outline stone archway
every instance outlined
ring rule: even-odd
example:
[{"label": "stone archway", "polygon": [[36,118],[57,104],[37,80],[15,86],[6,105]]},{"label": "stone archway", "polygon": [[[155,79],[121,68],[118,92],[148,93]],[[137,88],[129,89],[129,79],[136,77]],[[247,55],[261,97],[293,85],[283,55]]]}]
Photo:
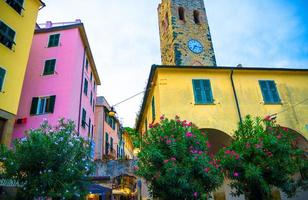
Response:
[{"label": "stone archway", "polygon": [[230,145],[233,139],[232,138],[230,135],[220,130],[216,129],[208,128],[204,128],[206,129],[201,129],[201,131],[206,133],[208,136],[209,143],[211,144],[211,148],[209,150],[210,152],[215,154],[222,148]]}]

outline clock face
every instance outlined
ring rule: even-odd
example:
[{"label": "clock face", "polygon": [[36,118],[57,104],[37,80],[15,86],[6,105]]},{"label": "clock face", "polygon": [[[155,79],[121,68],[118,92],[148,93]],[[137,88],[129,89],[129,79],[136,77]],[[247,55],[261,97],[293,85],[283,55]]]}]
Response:
[{"label": "clock face", "polygon": [[194,53],[198,54],[202,52],[203,52],[204,49],[202,45],[198,40],[192,39],[188,41],[188,48]]}]

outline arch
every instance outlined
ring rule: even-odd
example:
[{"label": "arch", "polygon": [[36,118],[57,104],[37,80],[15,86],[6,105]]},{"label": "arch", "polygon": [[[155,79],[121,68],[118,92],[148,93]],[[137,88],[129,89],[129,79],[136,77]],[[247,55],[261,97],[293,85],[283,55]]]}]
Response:
[{"label": "arch", "polygon": [[200,131],[207,133],[209,143],[211,144],[211,149],[210,147],[209,152],[215,154],[222,148],[230,145],[233,139],[232,138],[230,135],[220,130],[216,129],[208,128],[204,128],[206,129],[200,129]]},{"label": "arch", "polygon": [[293,135],[294,135],[296,144],[297,147],[305,152],[307,159],[308,157],[308,140],[303,136],[304,135],[295,130],[291,128],[282,126],[282,128],[284,128],[288,129],[289,132]]},{"label": "arch", "polygon": [[185,21],[185,11],[183,7],[180,7],[178,8],[179,20],[184,21]]},{"label": "arch", "polygon": [[195,10],[194,9],[193,15],[195,24],[200,24],[200,16],[199,11]]}]

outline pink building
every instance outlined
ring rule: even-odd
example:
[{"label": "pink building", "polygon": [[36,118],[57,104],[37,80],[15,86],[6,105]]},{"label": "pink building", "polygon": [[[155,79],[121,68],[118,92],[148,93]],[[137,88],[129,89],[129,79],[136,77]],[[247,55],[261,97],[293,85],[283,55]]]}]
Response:
[{"label": "pink building", "polygon": [[111,111],[111,107],[103,96],[101,96],[96,98],[95,118],[94,139],[95,144],[94,155],[94,160],[103,160],[123,158],[124,154],[124,144],[122,138],[122,132],[123,132],[121,124],[117,118],[109,116],[109,112]]},{"label": "pink building", "polygon": [[24,132],[32,128],[38,128],[45,118],[53,125],[57,124],[58,119],[63,117],[75,121],[76,128],[82,137],[87,138],[93,136],[94,126],[94,118],[95,100],[97,89],[97,85],[100,85],[100,81],[83,24],[79,19],[74,22],[66,23],[55,23],[49,22],[36,28],[26,72],[15,127],[14,125],[13,139],[24,137]]}]

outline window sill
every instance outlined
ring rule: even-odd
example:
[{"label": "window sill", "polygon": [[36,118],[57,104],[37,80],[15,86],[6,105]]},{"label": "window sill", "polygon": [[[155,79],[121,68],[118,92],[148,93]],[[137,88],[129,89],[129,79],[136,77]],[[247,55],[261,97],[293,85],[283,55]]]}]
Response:
[{"label": "window sill", "polygon": [[30,114],[30,116],[41,116],[51,114],[53,113],[42,113],[40,114]]},{"label": "window sill", "polygon": [[281,101],[279,102],[266,102],[262,101],[261,104],[266,105],[282,105],[285,103]]},{"label": "window sill", "polygon": [[194,105],[216,105],[216,103],[212,102],[210,103],[194,103]]}]

